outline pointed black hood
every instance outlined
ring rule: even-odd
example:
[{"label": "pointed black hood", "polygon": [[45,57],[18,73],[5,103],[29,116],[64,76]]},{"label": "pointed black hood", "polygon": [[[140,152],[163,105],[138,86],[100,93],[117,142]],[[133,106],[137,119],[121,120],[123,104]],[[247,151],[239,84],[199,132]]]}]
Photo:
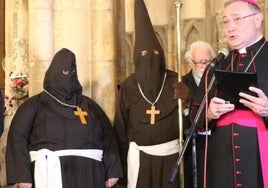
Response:
[{"label": "pointed black hood", "polygon": [[82,94],[82,89],[81,85],[78,80],[76,62],[75,54],[71,51],[65,48],[63,48],[55,54],[51,63],[45,74],[44,83],[43,87],[46,90],[58,99],[63,102],[65,102],[69,104],[77,104]]},{"label": "pointed black hood", "polygon": [[166,68],[165,63],[164,53],[160,43],[158,40],[153,28],[147,9],[143,0],[135,0],[134,14],[135,22],[135,37],[134,56],[135,72],[134,72],[136,79],[140,85],[143,92],[147,98],[153,102],[156,98],[160,90],[163,80]]}]

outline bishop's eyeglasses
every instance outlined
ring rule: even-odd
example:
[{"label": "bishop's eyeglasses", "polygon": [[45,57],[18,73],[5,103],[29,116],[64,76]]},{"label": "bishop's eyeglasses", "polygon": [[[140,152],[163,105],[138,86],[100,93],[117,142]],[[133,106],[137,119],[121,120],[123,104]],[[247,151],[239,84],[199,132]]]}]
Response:
[{"label": "bishop's eyeglasses", "polygon": [[244,23],[244,19],[248,18],[257,14],[258,13],[254,13],[244,16],[240,17],[242,16],[235,15],[231,16],[231,19],[225,18],[227,17],[223,18],[223,19],[222,23],[224,27],[227,27],[229,24],[231,20],[238,26],[242,25]]},{"label": "bishop's eyeglasses", "polygon": [[196,61],[192,59],[190,60],[196,65],[200,65],[198,66],[205,65],[209,65],[207,64],[211,63],[212,60],[211,59],[209,60],[200,60]]}]

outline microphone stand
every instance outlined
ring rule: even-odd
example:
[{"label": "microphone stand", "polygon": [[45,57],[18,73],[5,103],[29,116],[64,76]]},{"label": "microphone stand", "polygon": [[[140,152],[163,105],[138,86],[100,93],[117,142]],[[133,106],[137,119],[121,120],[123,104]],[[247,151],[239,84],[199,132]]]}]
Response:
[{"label": "microphone stand", "polygon": [[[196,146],[197,133],[195,130],[192,136],[192,164],[193,180],[193,188],[197,188],[197,182],[198,184],[197,177],[197,161]],[[188,137],[188,133],[187,131],[186,137]]]},{"label": "microphone stand", "polygon": [[[171,171],[168,181],[171,183],[175,181],[179,168],[180,164],[183,158],[185,152],[188,146],[190,141],[193,137],[195,134],[196,127],[202,113],[206,103],[206,99],[209,92],[215,79],[215,76],[213,75],[208,87],[208,91],[205,94],[203,98],[199,108],[196,115],[195,116],[194,120],[189,129],[188,135],[183,146],[181,152],[180,150],[179,156]],[[207,72],[210,72],[211,68],[214,68],[215,65],[212,66],[214,67],[208,67]],[[194,181],[194,185],[198,185],[195,183]]]}]

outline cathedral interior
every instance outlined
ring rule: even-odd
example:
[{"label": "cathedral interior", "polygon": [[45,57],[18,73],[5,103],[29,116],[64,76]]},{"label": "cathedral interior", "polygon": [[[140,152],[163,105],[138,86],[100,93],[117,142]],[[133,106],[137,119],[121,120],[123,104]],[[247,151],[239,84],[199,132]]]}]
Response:
[{"label": "cathedral interior", "polygon": [[[17,108],[27,97],[35,95],[43,90],[43,84],[44,74],[55,53],[62,48],[70,48],[76,55],[79,80],[83,88],[83,93],[97,102],[104,110],[112,121],[114,114],[117,96],[117,85],[134,71],[133,52],[134,42],[134,0],[17,0],[0,0],[0,56],[2,63],[0,70],[0,83],[1,91],[5,99],[5,129],[0,141],[0,157],[1,173],[0,178],[1,184],[5,186],[5,153],[6,139],[12,117]],[[221,16],[225,0],[144,0],[157,36],[164,50],[167,68],[175,71],[182,76],[190,70],[183,61],[183,56],[190,44],[197,40],[204,40],[210,43],[216,52],[223,48],[228,48],[221,25]],[[25,78],[28,86],[23,96],[16,96],[10,83],[15,79],[11,75]],[[268,18],[268,0],[257,0],[264,14],[264,18]],[[268,39],[268,21],[263,22],[263,35]],[[182,67],[178,68],[181,61]]]}]

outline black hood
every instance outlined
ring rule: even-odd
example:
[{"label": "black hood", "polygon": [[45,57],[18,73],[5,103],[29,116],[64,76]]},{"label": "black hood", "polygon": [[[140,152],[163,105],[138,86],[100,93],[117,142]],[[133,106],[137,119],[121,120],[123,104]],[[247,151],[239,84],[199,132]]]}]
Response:
[{"label": "black hood", "polygon": [[46,72],[44,80],[44,89],[46,90],[58,99],[63,102],[65,102],[71,104],[77,104],[82,94],[82,88],[80,83],[78,79],[75,54],[71,51],[65,48],[63,48],[55,54],[51,63],[49,67]]},{"label": "black hood", "polygon": [[[146,97],[152,101],[156,99],[161,87],[166,69],[165,62],[164,53],[160,43],[156,35],[151,22],[147,9],[143,0],[135,0],[134,14],[135,22],[135,40],[134,53],[133,58],[134,56],[135,71],[134,73],[137,81],[140,85]],[[142,51],[147,51],[145,55],[141,55]]]}]

